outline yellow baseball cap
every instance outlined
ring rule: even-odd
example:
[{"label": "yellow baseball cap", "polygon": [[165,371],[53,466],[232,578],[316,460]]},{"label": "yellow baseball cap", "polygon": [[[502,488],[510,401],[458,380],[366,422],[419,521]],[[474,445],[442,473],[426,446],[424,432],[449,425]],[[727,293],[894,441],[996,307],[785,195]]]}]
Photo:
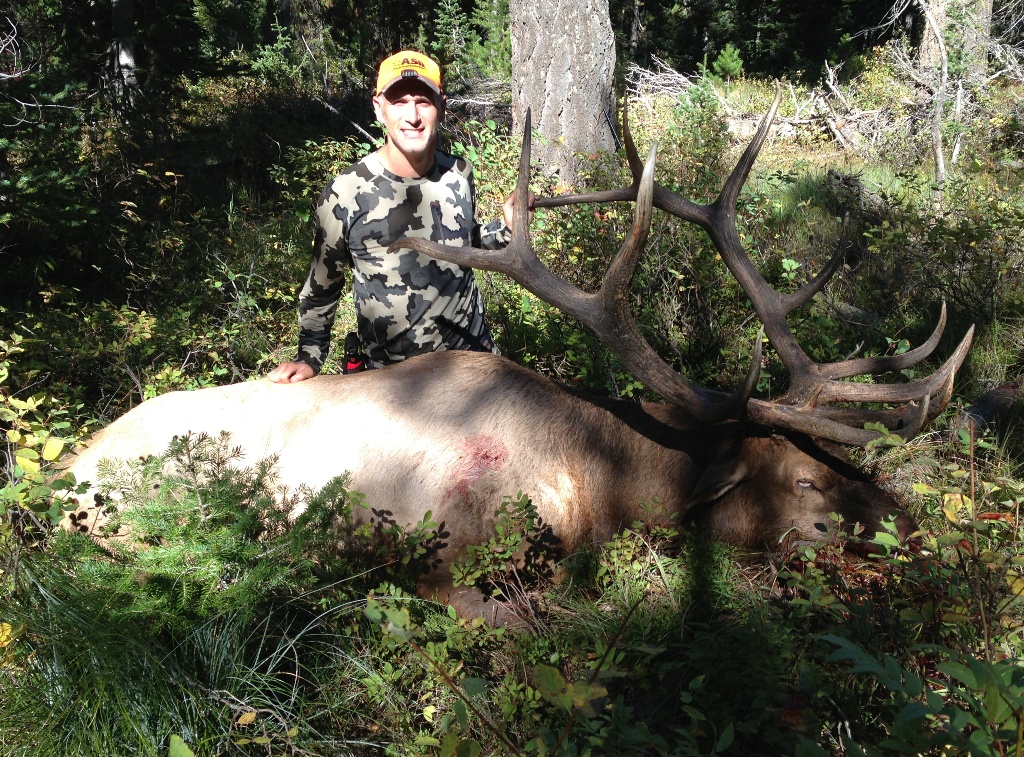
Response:
[{"label": "yellow baseball cap", "polygon": [[442,81],[440,67],[435,61],[421,53],[414,51],[401,51],[384,60],[380,65],[375,92],[378,94],[382,93],[398,81],[408,78],[416,78],[422,81],[438,94],[442,93]]}]

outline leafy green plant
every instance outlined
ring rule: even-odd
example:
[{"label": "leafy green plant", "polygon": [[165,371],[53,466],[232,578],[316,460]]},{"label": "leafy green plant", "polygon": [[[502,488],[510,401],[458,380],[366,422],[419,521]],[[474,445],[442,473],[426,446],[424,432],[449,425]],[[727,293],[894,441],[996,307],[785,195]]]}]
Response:
[{"label": "leafy green plant", "polygon": [[552,561],[558,554],[557,542],[552,535],[550,528],[543,523],[535,506],[527,495],[519,492],[515,498],[505,496],[495,513],[495,535],[484,544],[468,546],[464,555],[452,562],[451,569],[455,586],[466,585],[476,586],[490,595],[501,598],[524,597],[527,590],[552,577]]},{"label": "leafy green plant", "polygon": [[822,662],[846,664],[830,696],[849,702],[837,705],[873,712],[872,722],[840,738],[842,748],[865,754],[920,753],[953,749],[966,754],[1016,753],[1024,745],[1019,728],[1024,678],[1019,662],[1020,621],[1024,607],[1024,574],[1017,517],[1022,499],[1021,483],[1004,476],[989,482],[979,476],[974,450],[993,446],[963,433],[958,437],[968,463],[933,465],[935,481],[914,483],[914,489],[927,503],[928,517],[943,527],[938,533],[924,531],[918,552],[905,553],[892,533],[884,532],[870,540],[876,555],[872,565],[850,560],[843,542],[824,548],[801,547],[798,560],[779,575],[783,583],[797,590],[788,607],[801,618],[830,629],[820,636],[835,648]]},{"label": "leafy green plant", "polygon": [[508,0],[476,0],[471,17],[472,24],[481,30],[481,34],[471,36],[467,50],[467,57],[483,77],[507,81],[511,81],[511,49],[510,16]]},{"label": "leafy green plant", "polygon": [[7,341],[0,340],[0,428],[5,432],[0,445],[0,529],[0,544],[11,544],[26,537],[30,542],[45,535],[48,526],[60,519],[71,506],[68,501],[78,488],[72,478],[51,476],[47,466],[57,460],[73,439],[68,409],[60,406],[54,398],[39,394],[21,399],[6,386],[14,356],[23,351],[21,335],[13,334]]},{"label": "leafy green plant", "polygon": [[657,508],[652,507],[650,515],[626,528],[606,544],[600,554],[596,577],[598,585],[607,591],[625,595],[625,601],[631,603],[639,599],[629,593],[639,590],[645,595],[657,594],[668,602],[677,606],[678,599],[689,587],[691,578],[686,561],[681,559],[681,538],[679,527],[670,521],[668,525],[657,525],[665,519],[658,516]]},{"label": "leafy green plant", "polygon": [[[532,686],[528,689],[565,715],[565,724],[557,731],[545,726],[521,747],[510,741],[504,730],[487,715],[482,698],[489,687],[487,680],[461,675],[461,664],[450,670],[447,661],[438,657],[436,647],[424,649],[418,642],[424,631],[413,622],[407,609],[390,602],[380,602],[371,597],[365,610],[367,617],[379,626],[391,644],[408,645],[456,697],[452,705],[452,716],[445,716],[437,722],[435,736],[422,736],[415,741],[417,746],[435,748],[440,755],[479,754],[487,743],[472,736],[474,724],[509,754],[521,755],[530,754],[567,756],[578,754],[577,741],[591,742],[598,752],[602,746],[616,743],[623,754],[653,746],[665,747],[664,743],[641,727],[631,727],[622,722],[611,728],[619,713],[629,713],[619,701],[613,706],[608,700],[608,690],[599,680],[617,676],[621,655],[616,655],[616,637],[598,647],[598,654],[589,673],[572,683],[563,671],[549,664],[537,664],[531,671]],[[724,749],[731,742],[724,737],[720,742]],[[633,614],[631,610],[622,621],[623,626]],[[621,738],[609,737],[609,730]]]},{"label": "leafy green plant", "polygon": [[271,166],[269,170],[270,177],[281,187],[280,203],[304,223],[310,219],[314,201],[328,181],[346,167],[370,151],[370,143],[358,142],[353,138],[342,140],[326,139],[308,140],[300,147],[289,147],[285,152],[283,162]]},{"label": "leafy green plant", "polygon": [[848,662],[852,673],[871,675],[888,694],[889,700],[884,704],[893,715],[886,728],[887,737],[876,746],[858,747],[854,741],[846,745],[857,753],[872,755],[891,753],[922,753],[955,749],[960,753],[981,756],[994,754],[1016,754],[1024,750],[1024,735],[1021,724],[1024,717],[1024,669],[1016,661],[1007,659],[989,661],[951,650],[922,648],[949,657],[932,664],[933,672],[927,677],[906,668],[889,654],[878,658],[843,637],[824,635],[823,640],[837,646],[828,660]]}]

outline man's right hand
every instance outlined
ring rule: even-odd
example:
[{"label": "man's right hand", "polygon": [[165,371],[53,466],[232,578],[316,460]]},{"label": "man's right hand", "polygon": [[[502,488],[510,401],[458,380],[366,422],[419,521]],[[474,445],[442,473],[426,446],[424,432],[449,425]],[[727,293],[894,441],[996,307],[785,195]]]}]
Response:
[{"label": "man's right hand", "polygon": [[313,377],[316,373],[312,366],[304,362],[286,362],[279,365],[272,371],[268,374],[267,378],[271,381],[277,383],[293,383],[305,380]]}]

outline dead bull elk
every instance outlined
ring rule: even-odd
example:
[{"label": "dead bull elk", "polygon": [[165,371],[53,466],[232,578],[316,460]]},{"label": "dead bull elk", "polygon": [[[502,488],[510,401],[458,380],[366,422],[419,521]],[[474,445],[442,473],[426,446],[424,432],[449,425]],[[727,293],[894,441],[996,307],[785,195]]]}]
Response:
[{"label": "dead bull elk", "polygon": [[[540,205],[605,200],[635,200],[636,220],[597,293],[586,294],[553,275],[537,258],[527,237],[525,212],[530,161],[529,116],[524,136],[511,245],[502,251],[447,247],[411,238],[395,243],[449,262],[506,273],[541,298],[578,318],[667,404],[644,404],[582,396],[503,358],[481,353],[443,352],[424,355],[386,369],[349,376],[321,376],[290,386],[261,381],[166,395],[145,402],[98,434],[69,467],[79,480],[96,481],[99,460],[162,454],[175,434],[228,431],[245,452],[244,464],[275,454],[282,485],[319,487],[346,470],[369,504],[392,511],[397,523],[414,524],[430,509],[449,534],[440,567],[421,578],[420,592],[453,604],[463,615],[485,614],[500,622],[507,611],[473,591],[453,589],[448,559],[493,533],[494,512],[502,496],[525,490],[566,551],[609,538],[656,503],[667,514],[685,517],[700,510],[717,536],[740,545],[769,545],[786,532],[813,539],[830,512],[873,529],[899,506],[864,475],[830,452],[829,444],[864,445],[876,434],[863,428],[868,420],[912,437],[949,402],[954,374],[969,350],[970,332],[943,366],[925,379],[902,385],[852,383],[842,378],[902,370],[927,357],[939,342],[946,312],[926,344],[904,355],[815,364],[799,346],[786,321],[787,314],[808,301],[841,264],[839,253],[812,282],[792,294],[781,294],[767,284],[744,253],[735,224],[736,198],[766,137],[778,98],[713,204],[698,206],[653,182],[654,149],[643,167],[624,128],[634,185],[621,190],[537,201]],[[750,397],[760,358],[760,339],[746,385],[730,397],[693,385],[661,360],[641,335],[628,308],[628,287],[650,227],[653,205],[704,228],[749,297],[769,339],[792,374],[789,396],[773,403]],[[97,504],[70,514],[67,526],[90,532],[104,516]],[[897,520],[903,531],[914,529],[913,520],[904,512]],[[888,404],[890,409],[850,409],[856,403]]]}]

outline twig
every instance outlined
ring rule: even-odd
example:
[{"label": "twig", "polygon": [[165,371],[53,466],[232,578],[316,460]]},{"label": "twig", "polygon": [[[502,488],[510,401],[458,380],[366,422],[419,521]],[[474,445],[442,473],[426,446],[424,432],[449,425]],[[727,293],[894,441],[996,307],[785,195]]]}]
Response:
[{"label": "twig", "polygon": [[525,753],[514,745],[505,735],[473,702],[463,691],[461,687],[452,679],[444,668],[429,655],[413,640],[409,638],[408,642],[413,650],[430,664],[433,668],[443,679],[451,691],[463,701],[476,717],[484,723],[494,736],[498,738],[510,753],[525,757]]},{"label": "twig", "polygon": [[[319,61],[317,59],[306,40],[305,35],[300,33],[300,38],[306,51],[316,68],[320,67]],[[327,64],[325,60],[322,78],[323,90],[326,96],[329,90],[329,84]]]},{"label": "twig", "polygon": [[825,64],[827,75],[826,84],[831,92],[841,101],[848,111],[851,109],[850,103],[848,102],[838,86],[836,79],[836,72],[841,68],[841,64],[834,69],[831,67],[826,59]]},{"label": "twig", "polygon": [[848,149],[852,147],[850,141],[843,135],[838,123],[838,118],[827,98],[819,95],[818,99],[827,110],[829,115],[824,116],[825,123],[841,147]]},{"label": "twig", "polygon": [[364,129],[357,123],[353,119],[348,119],[351,124],[355,128],[369,140],[371,144],[375,143],[378,139],[376,138]]},{"label": "twig", "polygon": [[[588,684],[593,684],[596,680],[609,655],[615,646],[629,620],[644,599],[643,594],[630,608],[626,615],[620,623],[616,631],[606,646],[605,652],[596,664],[592,673],[588,679]],[[567,737],[575,721],[578,710],[574,708],[565,727],[551,751],[552,754],[558,754],[561,746]]]}]

